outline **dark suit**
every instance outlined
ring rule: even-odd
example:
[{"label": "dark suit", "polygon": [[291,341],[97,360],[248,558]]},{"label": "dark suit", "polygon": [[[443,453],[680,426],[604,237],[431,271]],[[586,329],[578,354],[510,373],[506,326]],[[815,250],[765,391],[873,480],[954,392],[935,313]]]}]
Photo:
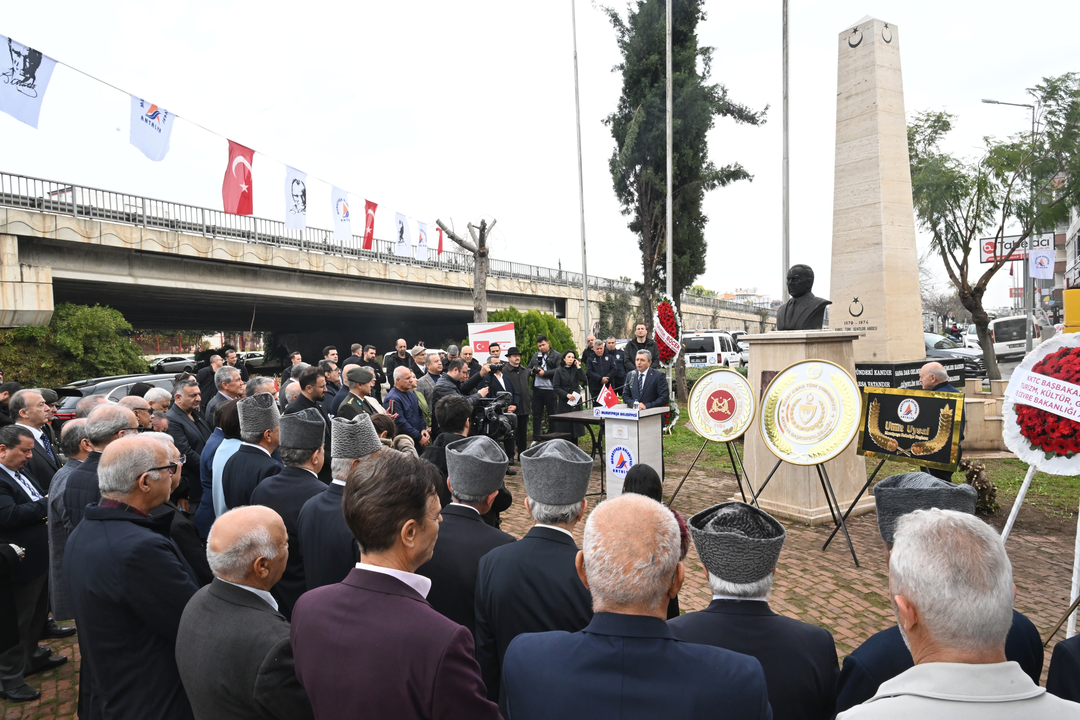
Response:
[{"label": "dark suit", "polygon": [[578,549],[572,537],[556,529],[534,526],[521,540],[493,550],[481,559],[478,571],[475,606],[475,630],[476,654],[490,698],[494,700],[500,697],[500,673],[507,647],[519,634],[560,630],[576,632],[586,627],[593,616],[591,595],[578,576],[575,565]]},{"label": "dark suit", "polygon": [[171,501],[167,501],[150,512],[151,517],[156,517],[168,514],[170,518],[170,536],[191,568],[200,587],[209,584],[213,579],[213,574],[209,566],[204,541],[200,536],[194,522]]},{"label": "dark suit", "polygon": [[314,717],[306,692],[296,679],[288,621],[257,595],[216,578],[211,584],[199,590],[188,603],[181,618],[176,643],[176,662],[197,720],[262,720],[268,718],[287,720],[302,720]]},{"label": "dark suit", "polygon": [[18,626],[18,642],[0,653],[0,689],[7,691],[15,690],[24,685],[24,673],[31,671],[37,652],[37,644],[48,613],[48,591],[49,549],[47,523],[47,499],[31,478],[21,471],[22,478],[42,496],[35,500],[14,478],[6,468],[0,468],[0,534],[7,543],[13,543],[25,549],[25,557],[11,568],[9,585],[16,612],[14,617]]},{"label": "dark suit", "polygon": [[[893,678],[914,666],[912,657],[904,642],[898,627],[894,626],[877,633],[869,638],[844,659],[837,685],[836,712],[843,712],[873,697],[881,683]],[[1038,685],[1041,674],[1044,657],[1039,633],[1030,620],[1014,609],[1012,625],[1006,638],[1005,653],[1007,661],[1016,661],[1025,673]]]},{"label": "dark suit", "polygon": [[[427,460],[438,468],[442,479],[436,486],[436,490],[444,509],[452,500],[446,481],[448,470],[446,462],[446,445],[464,438],[463,436],[447,432],[439,434],[435,439],[423,452],[422,459]],[[503,484],[499,489],[498,494],[490,510],[482,516],[483,521],[490,526],[498,528],[500,521],[499,514],[509,508],[512,504],[513,497]]]},{"label": "dark suit", "polygon": [[199,370],[196,375],[196,381],[199,387],[201,396],[200,407],[208,418],[209,417],[208,406],[211,400],[217,393],[214,377],[216,372],[212,366],[208,365]]},{"label": "dark suit", "polygon": [[1046,685],[1046,690],[1060,698],[1074,702],[1080,702],[1080,634],[1071,638],[1058,642],[1054,647],[1047,678]]},{"label": "dark suit", "polygon": [[289,556],[282,578],[270,591],[279,604],[279,610],[288,619],[297,599],[307,590],[304,567],[302,544],[299,537],[299,517],[301,509],[309,499],[325,491],[327,487],[313,474],[304,468],[286,467],[279,473],[268,477],[255,488],[251,495],[250,504],[264,505],[276,511],[282,518],[288,534]]},{"label": "dark suit", "polygon": [[669,405],[669,392],[666,375],[662,371],[648,369],[644,381],[644,389],[641,388],[640,373],[636,370],[629,373],[624,384],[622,397],[624,403],[631,408],[636,400],[640,402],[647,408],[660,407]]},{"label": "dark suit", "polygon": [[180,619],[187,602],[198,591],[197,579],[175,543],[170,538],[171,516],[146,517],[122,509],[91,506],[69,538],[64,561],[64,574],[75,610],[82,660],[80,690],[89,694],[80,698],[80,716],[106,719],[175,720],[192,718],[192,712],[176,666],[175,641]]},{"label": "dark suit", "polygon": [[174,401],[167,413],[169,423],[167,432],[173,438],[175,446],[186,458],[182,471],[181,481],[171,498],[174,502],[180,499],[188,499],[193,509],[198,507],[202,493],[202,487],[200,479],[200,457],[203,449],[212,432],[212,428],[198,411],[193,409],[191,419]]},{"label": "dark suit", "polygon": [[761,663],[768,685],[770,703],[776,720],[827,720],[834,716],[836,685],[839,669],[834,639],[827,630],[774,613],[765,601],[713,600],[706,610],[684,614],[667,622],[674,636],[681,641],[715,646],[755,657]]},{"label": "dark suit", "polygon": [[763,669],[757,659],[721,648],[681,642],[674,637],[664,620],[646,616],[597,613],[583,631],[571,633],[561,631],[520,635],[509,645],[503,667],[507,720],[530,720],[557,716],[564,720],[599,718],[641,719],[722,717],[733,720],[744,718],[767,719],[772,717]]},{"label": "dark suit", "polygon": [[432,558],[415,572],[432,579],[432,587],[426,599],[433,608],[451,620],[466,627],[471,633],[475,631],[475,611],[474,607],[476,583],[481,558],[494,548],[514,542],[514,537],[484,523],[478,511],[470,507],[452,504],[442,509],[443,520]]},{"label": "dark suit", "polygon": [[342,508],[343,485],[332,483],[321,492],[305,502],[298,516],[297,525],[301,548],[304,553],[304,573],[307,590],[313,589],[342,581],[360,559],[359,545],[345,521]]},{"label": "dark suit", "polygon": [[325,428],[324,435],[324,464],[319,474],[319,479],[327,485],[332,481],[331,456],[331,450],[332,444],[330,420],[321,403],[314,402],[301,393],[286,407],[283,414],[292,414],[308,408],[317,408],[323,420]]},{"label": "dark suit", "polygon": [[282,466],[260,447],[256,447],[245,443],[227,460],[222,473],[222,490],[226,507],[230,509],[251,504],[251,494],[261,481],[280,472]]},{"label": "dark suit", "polygon": [[98,485],[97,471],[101,456],[101,451],[91,451],[83,463],[70,472],[64,492],[64,505],[68,515],[69,529],[73,530],[81,522],[86,506],[92,504],[96,504],[100,499],[100,493]]},{"label": "dark suit", "polygon": [[[50,457],[41,443],[35,439],[33,446],[33,455],[25,467],[25,471],[32,476],[40,487],[46,489],[50,487],[53,475],[58,471],[61,465],[56,459],[58,448],[53,446],[54,457]],[[29,429],[26,425],[21,427]]]},{"label": "dark suit", "polygon": [[354,568],[342,582],[315,589],[302,596],[295,607],[292,625],[292,638],[297,676],[307,691],[319,720],[362,717],[402,720],[423,719],[497,720],[498,708],[484,697],[484,689],[473,653],[473,640],[467,630],[434,611],[419,593],[397,578],[380,573]]}]

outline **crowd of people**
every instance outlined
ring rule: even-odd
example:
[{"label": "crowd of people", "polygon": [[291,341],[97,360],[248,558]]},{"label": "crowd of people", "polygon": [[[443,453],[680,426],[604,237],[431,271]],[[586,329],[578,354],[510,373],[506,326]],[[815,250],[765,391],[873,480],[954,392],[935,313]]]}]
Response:
[{"label": "crowd of people", "polygon": [[[1046,689],[1039,686],[1044,654],[1035,625],[1013,608],[1012,566],[997,532],[974,516],[976,491],[918,471],[886,478],[873,487],[897,625],[873,636],[840,663],[829,631],[773,612],[768,601],[786,536],[784,525],[753,505],[726,501],[685,518],[663,505],[661,477],[646,464],[630,468],[622,493],[586,511],[594,462],[550,416],[594,397],[593,381],[616,388],[629,405],[653,406],[667,402],[666,381],[643,334],[629,350],[590,337],[583,371],[575,351],[556,352],[542,336],[527,364],[514,346],[480,364],[469,347],[448,347],[446,359],[400,340],[385,360],[358,343],[340,366],[333,346],[312,366],[295,353],[280,385],[216,356],[201,377],[181,373],[170,392],[139,386],[118,402],[87,396],[57,434],[51,424],[57,398],[52,390],[0,388],[0,696],[13,703],[39,697],[26,678],[67,661],[38,642],[79,632],[79,718],[406,718],[701,717],[762,718],[1080,718],[1080,638],[1057,643]],[[714,598],[704,611],[681,613],[677,601],[693,544]],[[508,392],[514,432],[497,440],[473,427],[478,403]],[[504,480],[518,465],[533,526],[521,539],[500,529],[500,515],[515,502]],[[580,549],[573,531],[584,522]],[[931,367],[923,382],[939,382]]]}]

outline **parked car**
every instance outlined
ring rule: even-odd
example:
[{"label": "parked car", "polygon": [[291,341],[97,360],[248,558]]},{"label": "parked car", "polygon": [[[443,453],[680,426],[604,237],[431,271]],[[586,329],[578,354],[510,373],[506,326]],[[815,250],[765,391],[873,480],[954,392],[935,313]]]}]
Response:
[{"label": "parked car", "polygon": [[196,368],[195,356],[193,355],[165,355],[154,361],[149,364],[149,371],[152,373],[169,373],[194,372]]},{"label": "parked car", "polygon": [[737,367],[743,365],[740,350],[730,335],[726,331],[712,330],[702,330],[683,333],[682,338],[687,367]]},{"label": "parked car", "polygon": [[[1002,318],[996,318],[991,320],[988,327],[996,358],[999,360],[1020,357],[1026,354],[1026,317],[1021,315]],[[1050,326],[1039,327],[1043,324],[1036,317],[1033,321],[1033,347],[1038,345],[1045,336],[1053,336],[1054,328]],[[964,347],[980,348],[975,324],[970,324],[964,335]]]},{"label": "parked car", "polygon": [[924,333],[925,351],[928,359],[963,359],[966,377],[981,377],[986,375],[986,368],[982,351],[963,347],[952,339],[944,336],[932,333]]},{"label": "parked car", "polygon": [[261,352],[243,352],[238,354],[238,360],[244,362],[249,368],[261,367],[265,360],[265,355]]},{"label": "parked car", "polygon": [[730,336],[738,343],[743,343],[742,338],[749,334],[747,331],[741,330],[729,331]]},{"label": "parked car", "polygon": [[65,421],[75,418],[76,404],[86,396],[101,395],[114,402],[126,396],[135,383],[142,382],[171,391],[174,383],[176,372],[168,374],[145,374],[103,377],[72,382],[54,389],[60,397],[57,404],[57,411],[54,429],[58,432]]},{"label": "parked car", "polygon": [[743,366],[748,366],[749,362],[749,343],[745,342],[746,341],[741,342],[737,341],[740,352],[741,361]]}]

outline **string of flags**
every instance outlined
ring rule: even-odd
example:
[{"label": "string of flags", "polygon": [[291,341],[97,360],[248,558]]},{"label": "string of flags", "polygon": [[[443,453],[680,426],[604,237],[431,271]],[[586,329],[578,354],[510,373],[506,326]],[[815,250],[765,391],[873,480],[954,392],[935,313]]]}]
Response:
[{"label": "string of flags", "polygon": [[[4,62],[4,54],[0,48],[0,110],[37,130],[42,103],[56,65],[61,64],[116,89],[113,85],[0,34],[0,47],[6,49],[9,62]],[[159,162],[168,154],[173,127],[179,116],[130,92],[130,143],[152,161]],[[201,125],[195,125],[227,140],[229,152],[222,184],[223,209],[228,214],[253,215],[253,168],[255,151]],[[427,224],[397,212],[395,219],[396,232],[393,251],[395,255],[425,260],[430,258]],[[285,224],[286,229],[303,230],[307,227],[307,174],[287,165],[284,192]],[[330,183],[331,189],[331,213],[335,240],[346,242],[353,238],[349,192]],[[374,242],[374,222],[378,203],[364,199],[365,214],[362,250],[372,250]],[[443,254],[443,230],[438,227],[437,255]]]}]

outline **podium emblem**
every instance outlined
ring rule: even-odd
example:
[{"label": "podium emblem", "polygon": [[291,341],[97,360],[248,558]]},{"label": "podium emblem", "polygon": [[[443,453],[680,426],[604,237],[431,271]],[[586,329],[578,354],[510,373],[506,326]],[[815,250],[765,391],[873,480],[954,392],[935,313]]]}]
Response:
[{"label": "podium emblem", "polygon": [[747,380],[738,372],[724,368],[718,368],[703,375],[692,387],[688,401],[689,415],[692,428],[704,438],[716,442],[729,442],[742,436],[752,424],[755,411],[755,397]]},{"label": "podium emblem", "polygon": [[807,465],[822,463],[839,455],[852,441],[857,433],[861,407],[859,389],[854,379],[842,368],[826,361],[810,360],[794,364],[776,375],[766,389],[760,423],[762,435],[769,450],[780,459],[792,464]]}]

